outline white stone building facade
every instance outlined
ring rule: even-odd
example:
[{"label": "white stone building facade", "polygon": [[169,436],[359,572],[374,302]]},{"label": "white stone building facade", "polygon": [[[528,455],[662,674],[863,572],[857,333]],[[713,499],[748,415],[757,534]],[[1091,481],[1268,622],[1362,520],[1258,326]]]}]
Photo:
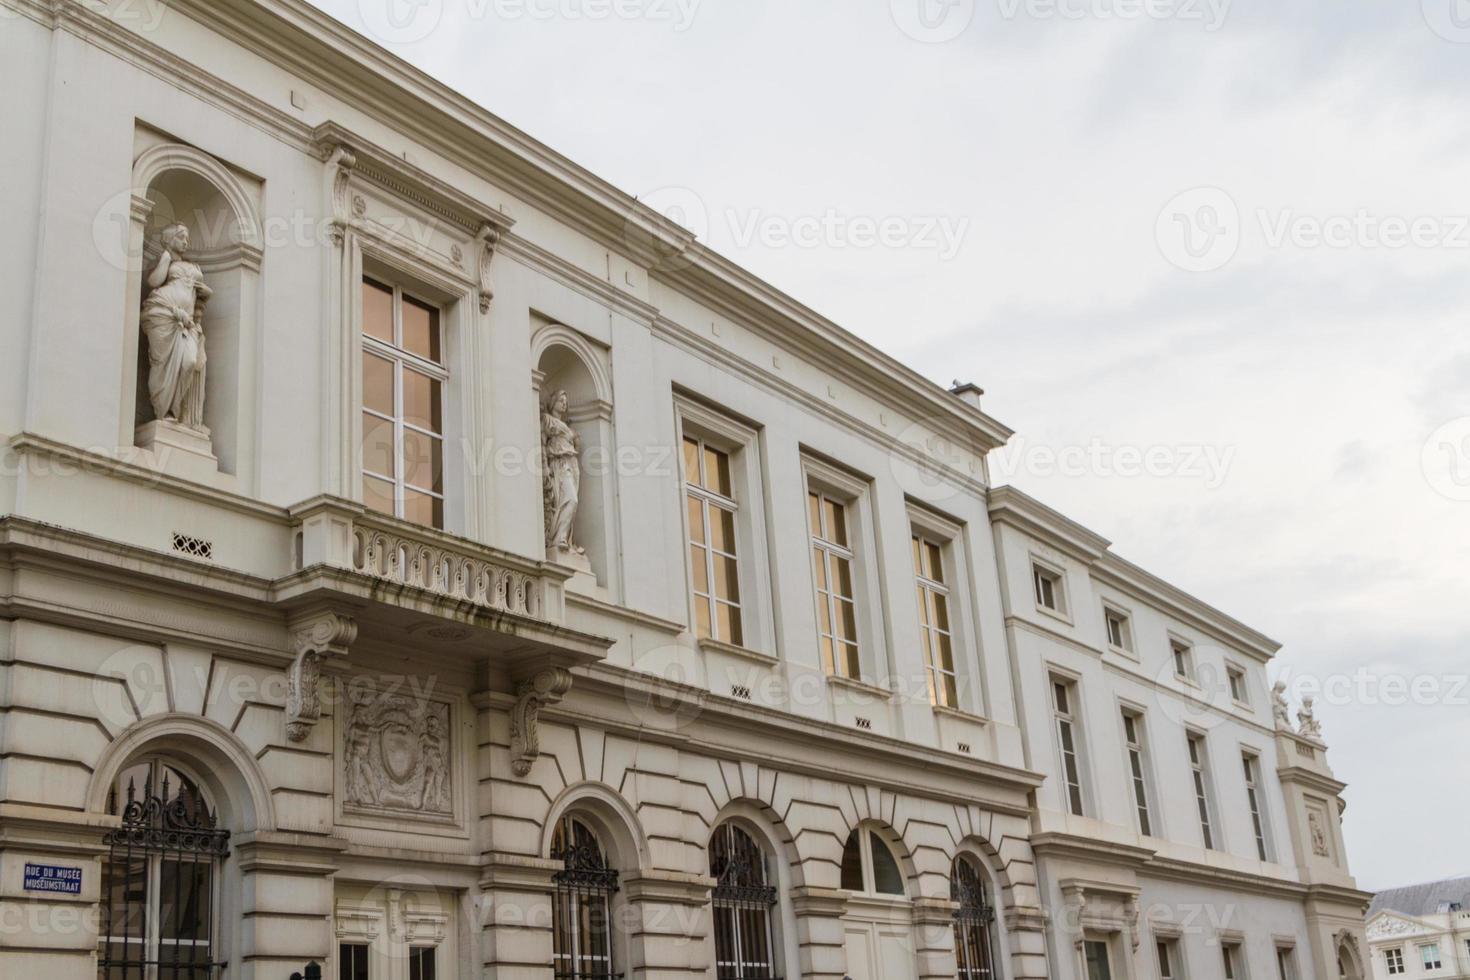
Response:
[{"label": "white stone building facade", "polygon": [[1373,977],[1382,980],[1401,977],[1456,978],[1470,977],[1470,878],[1458,878],[1386,890],[1375,895],[1367,919],[1366,934],[1371,953]]},{"label": "white stone building facade", "polygon": [[[313,961],[346,980],[518,977],[980,978],[1220,976],[1233,949],[1241,976],[1270,977],[1285,949],[1292,977],[1360,976],[1362,906],[1341,845],[1339,792],[1318,738],[1277,722],[1264,686],[1270,641],[1111,555],[1105,542],[1017,492],[989,488],[985,455],[1010,437],[967,388],[947,393],[701,246],[683,230],[297,0],[175,0],[166,6],[74,0],[0,0],[0,54],[11,70],[1,277],[11,309],[0,336],[0,977],[283,979]],[[1198,841],[1187,739],[1205,739],[1217,841]],[[1150,833],[1138,827],[1128,746],[1145,744]],[[1220,703],[1202,669],[1228,663],[1242,672],[1242,699]],[[1189,645],[1190,676],[1173,678],[1171,640]],[[1156,963],[1160,943],[1180,950],[1183,970]],[[1115,649],[1104,609],[1126,617]],[[1248,792],[1264,831],[1259,859]]]}]

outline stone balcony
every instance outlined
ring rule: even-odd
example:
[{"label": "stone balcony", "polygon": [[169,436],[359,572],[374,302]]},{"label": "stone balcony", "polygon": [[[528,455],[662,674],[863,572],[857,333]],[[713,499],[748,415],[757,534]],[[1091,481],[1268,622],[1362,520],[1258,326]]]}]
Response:
[{"label": "stone balcony", "polygon": [[570,667],[603,659],[610,642],[565,627],[565,586],[574,571],[368,511],[356,502],[321,496],[289,509],[293,527],[293,573],[275,583],[276,601],[288,609],[300,609],[304,616],[322,607],[353,618],[365,637],[401,642],[406,632],[416,645],[466,648],[515,674],[527,667]]}]

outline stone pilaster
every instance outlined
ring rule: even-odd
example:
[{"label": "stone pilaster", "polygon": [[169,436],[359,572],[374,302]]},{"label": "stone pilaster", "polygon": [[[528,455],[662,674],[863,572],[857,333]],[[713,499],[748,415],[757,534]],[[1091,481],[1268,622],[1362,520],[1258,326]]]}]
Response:
[{"label": "stone pilaster", "polygon": [[710,894],[715,882],[709,876],[656,870],[646,870],[625,875],[622,885],[620,934],[627,937],[632,980],[689,980],[708,977],[710,971]]},{"label": "stone pilaster", "polygon": [[842,918],[845,913],[849,893],[843,890],[805,886],[793,890],[792,903],[796,918],[801,974],[804,980],[843,980],[847,970],[845,936]]},{"label": "stone pilaster", "polygon": [[959,904],[948,900],[935,898],[919,898],[914,900],[912,911],[917,968],[919,980],[949,980],[957,975],[954,916]]},{"label": "stone pilaster", "polygon": [[563,865],[557,860],[503,853],[491,853],[482,867],[480,916],[482,963],[486,980],[549,980],[553,975],[553,876]]},{"label": "stone pilaster", "polygon": [[309,962],[326,963],[335,946],[330,926],[333,917],[334,877],[347,842],[337,838],[274,832],[241,834],[231,840],[232,853],[240,874],[240,961],[238,974],[241,980],[280,980]]}]

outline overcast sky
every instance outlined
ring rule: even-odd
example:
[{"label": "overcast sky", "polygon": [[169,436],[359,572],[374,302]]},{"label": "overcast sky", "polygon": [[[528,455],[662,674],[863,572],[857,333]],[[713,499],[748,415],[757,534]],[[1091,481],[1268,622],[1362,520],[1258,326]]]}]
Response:
[{"label": "overcast sky", "polygon": [[729,0],[313,0],[330,12],[628,192],[678,214],[713,247],[941,383],[970,379],[986,389],[985,409],[1020,433],[994,472],[1113,540],[1116,551],[1285,643],[1272,673],[1338,680],[1318,706],[1337,775],[1350,783],[1345,831],[1359,885],[1373,889],[1470,872],[1470,688],[1470,224],[1470,3],[1465,0]]}]

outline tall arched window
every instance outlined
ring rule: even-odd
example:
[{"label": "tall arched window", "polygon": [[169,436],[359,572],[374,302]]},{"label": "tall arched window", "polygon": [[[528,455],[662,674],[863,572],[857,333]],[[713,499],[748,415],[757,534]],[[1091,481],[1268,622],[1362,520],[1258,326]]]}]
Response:
[{"label": "tall arched window", "polygon": [[972,860],[962,856],[953,860],[951,876],[951,900],[960,904],[955,916],[956,950],[959,980],[991,980],[995,977],[993,953],[993,931],[996,914],[989,895],[984,874]]},{"label": "tall arched window", "polygon": [[225,965],[215,946],[219,868],[228,851],[229,831],[217,827],[217,817],[195,779],[167,761],[153,759],[125,768],[109,793],[108,812],[121,817],[121,825],[103,838],[109,849],[104,871],[99,928],[99,980],[164,977],[170,980],[212,980]]},{"label": "tall arched window", "polygon": [[851,834],[844,849],[841,868],[841,888],[860,893],[901,896],[905,894],[904,880],[897,861],[889,847],[876,832],[870,829],[860,828]]},{"label": "tall arched window", "polygon": [[563,869],[554,874],[553,941],[554,974],[557,980],[607,980],[614,976],[611,924],[611,902],[618,889],[619,871],[609,866],[604,848],[592,827],[577,816],[563,815],[554,832],[550,857],[562,861]]},{"label": "tall arched window", "polygon": [[728,822],[718,827],[710,843],[710,872],[717,882],[713,895],[717,977],[721,980],[771,980],[775,977],[772,911],[778,900],[765,853],[751,836],[733,823]]}]

